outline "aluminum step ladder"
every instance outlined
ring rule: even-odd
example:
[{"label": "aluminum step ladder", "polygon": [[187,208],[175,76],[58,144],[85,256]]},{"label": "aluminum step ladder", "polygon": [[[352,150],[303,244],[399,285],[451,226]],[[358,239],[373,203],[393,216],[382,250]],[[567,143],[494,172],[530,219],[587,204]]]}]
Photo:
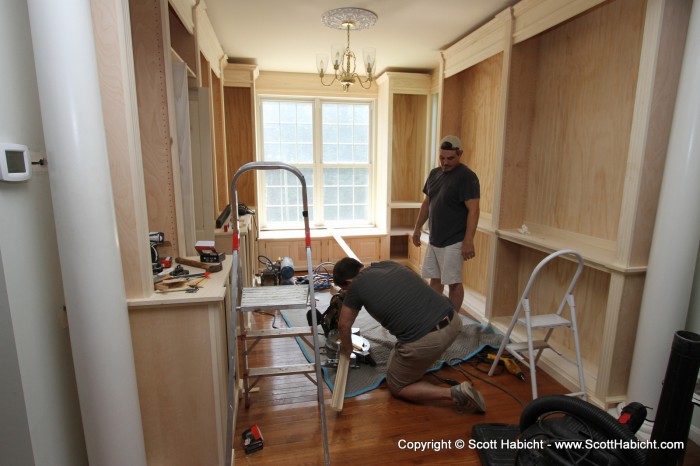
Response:
[{"label": "aluminum step ladder", "polygon": [[[236,342],[238,335],[237,324],[245,312],[260,310],[305,309],[311,306],[312,327],[304,327],[288,329],[269,329],[251,330],[242,325],[240,339],[243,346],[243,388],[246,408],[249,404],[249,392],[261,377],[298,374],[303,374],[317,386],[317,394],[320,415],[325,464],[330,465],[321,365],[317,327],[316,306],[311,250],[311,241],[308,214],[307,190],[304,176],[296,167],[280,162],[253,162],[243,165],[235,174],[231,183],[232,206],[238,206],[236,186],[238,178],[246,171],[255,170],[288,170],[300,180],[303,202],[302,214],[304,222],[308,277],[308,287],[297,285],[290,285],[244,288],[238,285],[239,266],[238,261],[239,237],[237,208],[233,208],[232,236],[233,246],[232,251],[233,261],[231,277],[231,291],[232,295],[228,337],[228,401],[226,447],[226,465],[233,465],[233,437],[235,430],[234,408],[237,400],[235,392],[237,367]],[[247,356],[261,338],[312,336],[314,355],[314,362],[310,364],[261,368],[249,368]],[[250,339],[254,340],[250,348],[247,343]],[[240,306],[236,304],[240,293]],[[315,373],[315,379],[309,375]]]},{"label": "aluminum step ladder", "polygon": [[[534,269],[524,290],[509,326],[505,334],[488,374],[492,376],[499,362],[504,349],[530,370],[530,375],[533,401],[538,397],[536,375],[536,365],[544,350],[548,348],[570,363],[577,366],[580,391],[568,394],[572,396],[580,396],[585,400],[587,399],[576,317],[575,304],[573,290],[583,270],[583,257],[577,252],[570,249],[565,249],[554,252],[543,259]],[[577,261],[577,266],[564,295],[555,313],[532,315],[529,298],[529,294],[538,274],[549,262],[558,257],[566,255],[571,256]],[[556,350],[548,343],[554,328],[569,328],[573,337],[576,355],[575,361]],[[516,324],[526,328],[527,341],[518,343],[510,343],[510,336]],[[539,340],[533,340],[533,330],[546,330],[544,338]],[[563,312],[567,304],[569,309],[569,319],[563,317]],[[520,316],[524,310],[524,317]]]}]

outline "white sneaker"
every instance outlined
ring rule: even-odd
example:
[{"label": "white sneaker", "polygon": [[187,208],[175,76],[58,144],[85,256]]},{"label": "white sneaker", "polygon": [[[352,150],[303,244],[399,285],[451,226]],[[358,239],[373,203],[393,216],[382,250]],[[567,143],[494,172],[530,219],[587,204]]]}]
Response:
[{"label": "white sneaker", "polygon": [[478,413],[486,413],[486,405],[482,396],[469,382],[465,381],[458,385],[451,387],[451,395],[456,404],[467,407]]}]

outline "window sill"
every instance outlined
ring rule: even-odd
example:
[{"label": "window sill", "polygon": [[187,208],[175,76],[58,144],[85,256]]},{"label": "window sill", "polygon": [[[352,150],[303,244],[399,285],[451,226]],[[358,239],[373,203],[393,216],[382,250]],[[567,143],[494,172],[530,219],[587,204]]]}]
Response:
[{"label": "window sill", "polygon": [[[383,236],[387,235],[387,232],[379,228],[373,227],[365,227],[361,228],[344,228],[332,229],[323,228],[311,229],[310,233],[312,239],[317,238],[328,238],[333,236],[333,232],[342,237],[360,237]],[[261,230],[258,236],[258,240],[276,240],[303,239],[305,236],[305,230],[301,229],[289,230]]]}]

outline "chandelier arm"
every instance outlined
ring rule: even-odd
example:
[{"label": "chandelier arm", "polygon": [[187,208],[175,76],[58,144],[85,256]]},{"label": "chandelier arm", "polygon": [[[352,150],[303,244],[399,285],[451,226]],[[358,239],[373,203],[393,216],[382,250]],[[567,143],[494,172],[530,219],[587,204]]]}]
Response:
[{"label": "chandelier arm", "polygon": [[[365,89],[369,89],[371,88],[372,78],[369,78],[364,81],[361,80],[359,76],[357,76],[357,80],[362,88]],[[367,86],[364,85],[367,84]]]},{"label": "chandelier arm", "polygon": [[323,86],[329,87],[330,86],[334,84],[332,83],[335,83],[337,79],[337,76],[333,76],[333,78],[327,85],[324,81],[324,76],[326,75],[322,73],[321,75],[320,73],[320,80]]}]

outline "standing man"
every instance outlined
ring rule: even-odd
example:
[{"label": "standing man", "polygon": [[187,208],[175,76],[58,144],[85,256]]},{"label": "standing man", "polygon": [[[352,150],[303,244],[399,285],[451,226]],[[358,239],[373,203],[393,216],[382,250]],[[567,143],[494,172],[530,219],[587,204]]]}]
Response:
[{"label": "standing man", "polygon": [[430,280],[430,287],[442,294],[445,285],[449,286],[449,299],[458,311],[461,307],[464,296],[464,289],[462,283],[462,263],[475,257],[474,237],[477,229],[479,214],[480,185],[477,175],[461,162],[463,147],[459,137],[451,135],[443,138],[440,143],[439,156],[440,166],[432,169],[425,183],[423,190],[425,197],[419,212],[412,238],[413,244],[420,247],[421,226],[429,219],[429,243],[422,269],[422,277]]},{"label": "standing man", "polygon": [[341,352],[350,358],[352,351],[351,330],[360,310],[364,307],[371,316],[398,339],[390,354],[387,368],[386,381],[391,394],[395,397],[416,402],[439,401],[450,401],[479,413],[485,412],[486,407],[482,395],[467,381],[451,387],[441,387],[422,380],[425,373],[454,341],[462,330],[462,322],[449,299],[431,289],[417,274],[400,264],[391,261],[373,262],[369,268],[354,258],[346,257],[335,263],[333,273],[334,283],[346,292],[338,322],[338,329],[341,342]]}]

